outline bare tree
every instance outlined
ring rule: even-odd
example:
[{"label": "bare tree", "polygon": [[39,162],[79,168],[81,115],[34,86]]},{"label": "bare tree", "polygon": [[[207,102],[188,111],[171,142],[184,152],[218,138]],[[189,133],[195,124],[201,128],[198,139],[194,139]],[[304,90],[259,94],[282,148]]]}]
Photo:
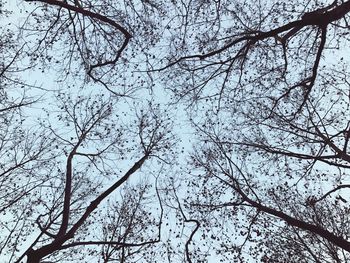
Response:
[{"label": "bare tree", "polygon": [[[93,82],[96,86],[100,85],[116,96],[130,96],[132,92],[141,88],[149,89],[153,84],[144,79],[140,79],[140,75],[135,74],[135,70],[145,69],[145,57],[150,56],[148,50],[153,48],[159,36],[157,24],[162,20],[158,16],[163,12],[161,6],[154,5],[149,1],[126,1],[118,3],[108,0],[97,3],[89,1],[28,0],[27,3],[37,6],[30,15],[22,27],[23,36],[27,39],[33,39],[30,49],[32,53],[31,62],[40,65],[45,72],[52,67],[61,73],[61,79],[66,79],[72,76],[76,79],[81,79],[88,83]],[[47,21],[41,24],[40,21]]]},{"label": "bare tree", "polygon": [[[75,100],[60,93],[58,97],[62,111],[57,117],[60,122],[58,131],[52,123],[45,122],[41,124],[53,133],[56,138],[56,142],[54,146],[61,156],[57,156],[55,168],[49,171],[47,186],[42,188],[41,192],[42,196],[36,209],[37,217],[35,221],[39,233],[27,250],[18,258],[18,262],[27,255],[27,262],[38,262],[52,254],[56,255],[59,251],[85,245],[109,245],[118,244],[125,247],[138,245],[134,239],[128,243],[126,236],[121,242],[113,238],[109,241],[97,240],[82,240],[90,237],[80,229],[89,228],[89,219],[103,201],[112,195],[136,172],[142,167],[146,160],[156,156],[171,145],[171,135],[169,123],[162,120],[160,115],[155,116],[148,112],[148,117],[142,115],[136,120],[136,125],[121,125],[113,112],[115,101],[106,100],[102,97],[86,98],[79,97]],[[125,170],[117,164],[125,158],[126,152],[133,153],[137,159],[120,177],[119,170]],[[128,216],[124,210],[124,215],[133,227],[133,215]],[[104,176],[110,178],[109,183],[100,181]],[[136,205],[134,213],[138,213],[139,207]],[[126,199],[131,202],[131,197]],[[134,126],[136,130],[130,129]]]},{"label": "bare tree", "polygon": [[154,211],[155,199],[145,197],[153,186],[141,183],[131,187],[127,185],[121,195],[121,201],[111,204],[107,211],[107,215],[101,225],[102,229],[101,234],[103,236],[102,247],[101,246],[103,262],[126,262],[136,260],[141,257],[146,261],[151,262],[156,257],[154,249],[151,245],[161,240],[161,234],[163,215],[163,210],[162,203],[157,204],[159,209],[158,218],[154,217],[152,211]]},{"label": "bare tree", "polygon": [[[348,187],[347,171],[348,167],[348,113],[349,104],[348,95],[349,83],[346,76],[348,59],[344,56],[347,43],[349,2],[345,1],[297,3],[290,4],[267,1],[244,3],[230,3],[225,1],[188,3],[186,15],[188,23],[182,24],[180,33],[169,57],[170,63],[159,70],[169,73],[165,79],[170,89],[181,99],[190,105],[188,113],[200,139],[192,155],[193,179],[188,179],[188,184],[198,190],[192,199],[188,198],[188,209],[202,220],[204,228],[201,242],[212,239],[211,244],[217,244],[217,252],[223,257],[245,261],[252,257],[256,259],[283,261],[288,258],[296,262],[302,259],[317,262],[327,259],[331,262],[347,261],[349,251],[348,230],[343,227],[347,222],[345,215],[347,211],[345,192]],[[276,251],[283,239],[295,240],[295,246],[283,245],[284,254],[280,255],[281,250]],[[281,237],[275,244],[269,237],[272,233]],[[258,244],[261,250],[251,249]]]},{"label": "bare tree", "polygon": [[[27,117],[26,112],[32,110],[35,103],[39,100],[38,96],[30,93],[33,87],[26,83],[21,75],[25,73],[26,67],[21,67],[20,62],[25,56],[23,52],[24,47],[23,43],[16,41],[17,32],[14,27],[2,27],[1,31],[0,50],[1,55],[0,70],[0,156],[1,160],[0,165],[0,212],[2,215],[0,223],[1,232],[0,241],[0,251],[1,257],[7,257],[9,261],[13,261],[16,255],[18,249],[17,244],[23,241],[22,231],[27,231],[30,226],[30,218],[34,212],[31,205],[37,203],[37,191],[47,182],[47,178],[42,176],[42,171],[49,170],[49,160],[54,156],[50,152],[49,146],[52,142],[52,137],[41,129],[31,125],[26,121]],[[11,13],[2,6],[0,8],[1,23],[7,20]]]}]

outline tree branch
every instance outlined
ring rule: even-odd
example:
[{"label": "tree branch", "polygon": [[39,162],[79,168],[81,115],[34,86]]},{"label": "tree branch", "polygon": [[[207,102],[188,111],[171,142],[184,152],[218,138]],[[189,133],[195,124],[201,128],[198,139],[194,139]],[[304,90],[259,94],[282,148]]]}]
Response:
[{"label": "tree branch", "polygon": [[345,185],[340,185],[333,189],[329,191],[321,197],[318,199],[312,202],[314,203],[318,202],[324,199],[329,195],[341,189],[346,188],[350,188],[350,184],[343,184]]}]

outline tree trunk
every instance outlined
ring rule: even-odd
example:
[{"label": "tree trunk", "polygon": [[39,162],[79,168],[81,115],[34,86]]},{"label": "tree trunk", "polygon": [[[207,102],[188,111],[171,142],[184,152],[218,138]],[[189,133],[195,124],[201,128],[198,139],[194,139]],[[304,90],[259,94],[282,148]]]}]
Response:
[{"label": "tree trunk", "polygon": [[41,254],[40,256],[37,250],[30,249],[30,251],[28,251],[27,256],[27,263],[40,263],[40,262],[42,258]]}]

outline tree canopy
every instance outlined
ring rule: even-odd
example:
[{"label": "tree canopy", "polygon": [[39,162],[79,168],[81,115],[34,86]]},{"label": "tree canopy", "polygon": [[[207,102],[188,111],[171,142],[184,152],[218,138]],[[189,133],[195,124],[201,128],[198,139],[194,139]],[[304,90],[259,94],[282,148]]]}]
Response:
[{"label": "tree canopy", "polygon": [[350,43],[350,1],[280,1],[134,0],[126,1],[104,0],[27,0],[0,4],[1,29],[0,106],[0,259],[6,262],[281,262],[350,262],[349,192],[350,184],[349,170],[350,108],[350,91],[348,47]]}]

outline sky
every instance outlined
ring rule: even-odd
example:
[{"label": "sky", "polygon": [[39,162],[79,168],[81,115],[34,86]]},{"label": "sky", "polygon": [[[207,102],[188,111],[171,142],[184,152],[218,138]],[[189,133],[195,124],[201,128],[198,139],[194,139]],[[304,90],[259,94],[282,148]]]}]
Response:
[{"label": "sky", "polygon": [[[168,167],[162,170],[161,162],[154,160],[128,181],[132,185],[147,179],[152,186],[149,192],[151,198],[155,197],[155,179],[161,169],[162,176],[160,182],[161,187],[170,187],[173,178],[173,183],[177,186],[180,199],[186,196],[186,185],[185,176],[188,172],[187,163],[189,159],[187,154],[192,152],[192,146],[200,143],[200,139],[194,137],[195,129],[190,125],[186,111],[191,108],[180,104],[167,105],[174,99],[174,94],[166,90],[176,85],[176,71],[173,73],[175,77],[162,86],[160,80],[168,78],[168,73],[162,72],[151,76],[145,72],[148,66],[159,66],[156,62],[158,57],[150,61],[156,64],[139,66],[138,62],[143,60],[145,52],[158,52],[160,58],[170,48],[161,43],[147,50],[145,44],[138,42],[141,38],[134,37],[136,42],[142,46],[140,53],[123,59],[129,59],[126,71],[121,67],[116,70],[117,74],[112,74],[114,87],[135,87],[139,89],[133,93],[131,98],[118,99],[112,96],[112,101],[117,115],[110,119],[119,123],[124,128],[129,127],[131,131],[135,128],[134,115],[135,111],[141,114],[141,106],[146,108],[151,100],[153,106],[159,104],[159,108],[169,115],[173,122],[172,131],[178,138],[178,144],[172,150],[179,155],[179,159],[175,159],[171,154],[166,162],[177,162],[176,168]],[[72,70],[78,69],[76,74],[65,75],[68,70],[59,66],[50,68],[40,67],[35,67],[19,73],[22,79],[33,86],[27,88],[27,93],[38,99],[37,103],[24,111],[24,127],[38,127],[42,125],[50,125],[59,132],[59,136],[67,140],[74,137],[75,130],[73,126],[66,127],[59,121],[61,117],[60,107],[55,99],[60,94],[65,93],[62,97],[63,104],[79,99],[79,96],[86,96],[102,98],[102,94],[107,97],[111,93],[101,85],[94,83],[83,74],[84,70],[78,62],[73,59]],[[178,221],[175,210],[167,209],[168,216],[162,234],[163,239],[171,239],[174,247],[179,243],[182,250],[186,239],[194,225],[188,222],[183,229],[178,227]],[[4,9],[14,11],[8,18],[0,20],[0,25],[10,28],[20,28],[24,23],[29,12],[36,8],[36,4],[30,5],[23,1],[13,1],[5,3]],[[121,148],[126,149],[131,153],[123,161],[114,156],[106,161],[106,167],[117,170],[117,176],[128,170],[131,164],[140,157],[138,151],[131,147],[133,142],[131,141]],[[89,176],[94,184],[99,181],[101,189],[106,189],[115,179],[112,175],[95,178],[91,171],[97,172],[91,168]],[[341,57],[346,55],[329,48],[326,54],[330,59],[323,61],[324,65],[337,64]],[[26,33],[18,36],[18,40],[26,39],[25,47],[29,49],[37,43],[37,34],[29,35],[30,29]],[[67,49],[60,50],[62,42],[53,47],[53,61],[57,60],[62,62],[67,54]],[[59,141],[63,144],[58,146],[62,158],[56,158],[64,171],[65,157],[64,153],[70,146],[63,140]],[[220,82],[212,81],[206,87],[205,92],[214,93],[219,86]],[[175,37],[169,32],[176,32],[176,23],[170,24],[175,30],[164,31],[161,36],[165,39]],[[168,202],[169,207],[177,205],[171,197],[171,192],[167,197],[166,190],[164,190],[164,202]],[[84,173],[85,158],[80,156],[73,160],[81,165],[80,174]],[[20,249],[24,250],[38,233],[36,230]],[[93,151],[100,146],[92,143],[84,147],[84,151]],[[10,91],[12,97],[22,95],[22,91],[19,87]],[[24,58],[21,62],[21,66],[31,65],[32,62]],[[96,74],[111,74],[107,66],[105,71],[96,71]],[[320,182],[327,191],[331,186],[326,182]],[[156,204],[151,204],[155,216],[158,212]],[[212,255],[208,261],[216,263],[216,255]],[[153,81],[154,77],[157,85],[152,87],[146,86]],[[203,112],[195,116],[199,119],[206,117]],[[191,176],[201,176],[200,172],[194,171]],[[117,199],[124,193],[118,192],[113,197]],[[1,220],[10,220],[9,215],[5,214]],[[8,262],[8,258],[0,257],[0,262]],[[199,236],[196,244],[201,244],[199,231],[195,237]],[[103,45],[96,47],[103,54]],[[51,121],[43,123],[41,119],[48,119]],[[210,107],[216,108],[216,100]],[[127,50],[125,54],[129,55],[133,51]],[[199,30],[203,30],[203,25],[198,25]],[[39,25],[45,25],[44,21],[39,21]],[[227,29],[229,25],[224,23],[223,27]],[[181,233],[179,238],[174,238],[179,232]],[[188,36],[192,41],[196,36]],[[176,228],[175,234],[169,231]],[[212,120],[217,120],[214,113]],[[227,116],[220,115],[229,118],[231,112]],[[69,91],[72,95],[67,95]],[[234,97],[234,93],[229,95]],[[325,168],[320,165],[320,169]],[[210,253],[210,244],[208,249]],[[59,183],[58,179],[55,183]]]}]

